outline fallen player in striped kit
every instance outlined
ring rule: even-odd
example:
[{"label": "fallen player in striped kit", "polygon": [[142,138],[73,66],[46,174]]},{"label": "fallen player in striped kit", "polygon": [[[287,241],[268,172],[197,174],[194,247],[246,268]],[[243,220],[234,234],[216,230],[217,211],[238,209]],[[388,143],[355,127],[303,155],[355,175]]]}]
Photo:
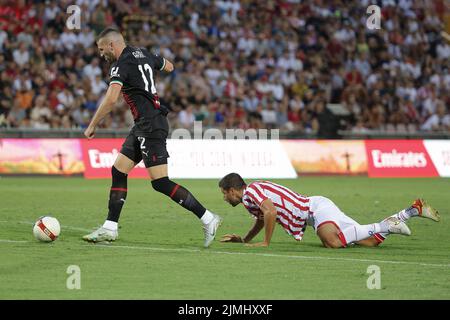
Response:
[{"label": "fallen player in striped kit", "polygon": [[[410,235],[412,233],[405,222],[412,217],[422,217],[436,221],[440,220],[439,213],[423,200],[419,198],[413,202],[412,206],[397,213],[377,223],[362,225],[346,215],[328,198],[321,196],[305,196],[297,193],[283,186],[267,181],[257,181],[247,185],[240,175],[236,173],[230,173],[221,179],[219,186],[224,196],[224,200],[234,206],[242,203],[248,211],[255,219],[255,223],[244,237],[234,234],[227,234],[222,237],[221,242],[238,242],[245,243],[249,246],[269,246],[276,222],[280,224],[286,232],[297,240],[301,240],[307,226],[312,226],[325,247],[330,248],[341,248],[353,244],[368,246],[378,246],[390,234]],[[265,230],[264,242],[248,243],[264,228]]]}]

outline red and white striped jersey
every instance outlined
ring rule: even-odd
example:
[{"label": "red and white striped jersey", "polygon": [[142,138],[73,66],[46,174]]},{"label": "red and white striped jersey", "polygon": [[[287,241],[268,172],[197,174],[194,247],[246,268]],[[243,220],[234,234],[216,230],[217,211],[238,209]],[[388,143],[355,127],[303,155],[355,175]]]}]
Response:
[{"label": "red and white striped jersey", "polygon": [[310,210],[309,198],[299,194],[283,186],[267,181],[256,181],[246,186],[244,191],[242,200],[245,207],[256,219],[263,219],[263,214],[260,208],[262,202],[269,198],[273,203],[277,211],[277,221],[284,229],[287,233],[291,235],[297,240],[302,240],[303,235],[307,225],[306,222],[308,218],[312,213]]}]

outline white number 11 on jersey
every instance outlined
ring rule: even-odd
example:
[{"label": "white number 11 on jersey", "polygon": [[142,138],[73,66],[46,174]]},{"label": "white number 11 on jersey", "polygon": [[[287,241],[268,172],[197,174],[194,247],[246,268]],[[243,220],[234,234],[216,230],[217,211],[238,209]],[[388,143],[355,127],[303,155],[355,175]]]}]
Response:
[{"label": "white number 11 on jersey", "polygon": [[[153,73],[152,68],[148,65],[150,64],[145,64],[144,67],[145,70],[148,71],[151,85],[151,91],[149,91],[153,94],[156,94],[156,89],[154,83],[153,77]],[[148,87],[149,83],[142,67],[142,65],[138,65],[138,67],[140,71],[145,85],[145,89],[148,93]]]}]

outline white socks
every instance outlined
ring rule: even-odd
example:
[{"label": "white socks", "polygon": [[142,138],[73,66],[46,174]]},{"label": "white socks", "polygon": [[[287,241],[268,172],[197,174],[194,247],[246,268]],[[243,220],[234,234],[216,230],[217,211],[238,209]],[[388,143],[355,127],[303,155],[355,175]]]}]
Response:
[{"label": "white socks", "polygon": [[396,214],[395,214],[390,217],[395,217],[404,222],[415,216],[417,216],[419,215],[419,211],[415,208],[414,207],[410,207],[401,211]]},{"label": "white socks", "polygon": [[380,223],[376,223],[368,225],[360,225],[356,226],[354,225],[342,230],[342,234],[343,234],[345,239],[348,244],[354,242],[366,239],[372,236],[376,233],[381,233],[388,232],[388,225],[385,221]]},{"label": "white socks", "polygon": [[202,223],[204,224],[208,224],[214,219],[214,215],[209,211],[207,209],[201,218]]},{"label": "white socks", "polygon": [[117,231],[118,229],[118,223],[113,221],[107,220],[106,220],[103,225],[103,228],[113,231]]},{"label": "white socks", "polygon": [[[113,221],[107,220],[106,220],[103,225],[103,228],[113,231],[117,231],[118,229],[118,223]],[[207,209],[201,218],[202,223],[204,224],[208,224],[214,219],[214,215],[209,211]]]},{"label": "white socks", "polygon": [[[390,217],[394,217],[399,219],[400,221],[405,222],[411,218],[419,215],[419,211],[415,208],[414,207],[410,207],[408,208],[403,210],[397,213],[390,216]],[[390,234],[386,233],[380,233],[383,239],[384,237],[384,239]]]}]

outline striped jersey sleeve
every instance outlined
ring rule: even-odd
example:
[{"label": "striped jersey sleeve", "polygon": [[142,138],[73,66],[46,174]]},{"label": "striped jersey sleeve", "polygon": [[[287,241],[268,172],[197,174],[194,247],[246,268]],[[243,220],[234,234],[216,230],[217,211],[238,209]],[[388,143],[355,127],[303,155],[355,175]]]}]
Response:
[{"label": "striped jersey sleeve", "polygon": [[263,190],[258,186],[256,182],[248,185],[244,191],[243,198],[243,202],[244,206],[247,210],[254,218],[259,220],[263,220],[264,216],[260,208],[262,202],[268,198],[265,194]]},{"label": "striped jersey sleeve", "polygon": [[310,214],[309,203],[309,198],[301,195],[283,186],[267,181],[257,181],[247,186],[243,195],[243,203],[247,210],[254,216],[259,219],[263,218],[260,208],[262,202],[267,199],[271,200],[277,211],[277,222],[282,226],[285,231],[297,240],[301,240],[306,228],[306,221]]},{"label": "striped jersey sleeve", "polygon": [[248,197],[253,200],[253,201],[256,205],[261,206],[262,202],[267,199],[268,199],[267,195],[265,193],[264,189],[261,188],[257,182],[254,182],[247,186],[245,192]]}]

